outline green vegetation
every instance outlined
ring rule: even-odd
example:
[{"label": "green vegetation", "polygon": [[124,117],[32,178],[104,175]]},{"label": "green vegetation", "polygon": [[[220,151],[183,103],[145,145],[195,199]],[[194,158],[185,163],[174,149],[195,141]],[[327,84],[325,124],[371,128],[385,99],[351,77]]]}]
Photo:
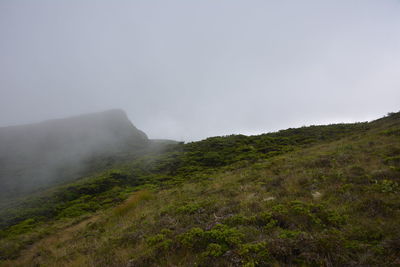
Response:
[{"label": "green vegetation", "polygon": [[262,266],[289,265],[312,266],[394,266],[399,264],[400,231],[398,225],[400,218],[400,141],[398,133],[400,129],[400,113],[392,113],[386,117],[370,123],[344,124],[306,127],[255,136],[235,135],[209,138],[203,141],[186,144],[170,144],[162,152],[149,154],[114,166],[108,170],[88,178],[49,191],[21,202],[17,209],[3,211],[1,223],[0,257],[4,266],[48,265],[55,266]]}]

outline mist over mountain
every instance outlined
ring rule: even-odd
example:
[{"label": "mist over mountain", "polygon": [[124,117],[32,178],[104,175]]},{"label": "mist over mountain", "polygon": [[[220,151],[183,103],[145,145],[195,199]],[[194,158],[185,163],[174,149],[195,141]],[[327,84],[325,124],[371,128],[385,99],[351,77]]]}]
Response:
[{"label": "mist over mountain", "polygon": [[211,1],[157,0],[153,1],[1,0],[0,6],[0,267],[52,266],[125,267],[202,266],[213,267],[316,266],[400,266],[400,15],[400,0],[326,1],[315,0],[297,1]]},{"label": "mist over mountain", "polygon": [[129,120],[124,111],[120,110],[109,110],[103,112],[88,114],[62,119],[51,120],[28,125],[4,127],[0,128],[0,198],[17,195],[37,189],[44,186],[68,180],[75,179],[81,174],[85,174],[93,161],[115,156],[121,153],[138,153],[149,146],[149,140],[144,132],[137,129]]}]

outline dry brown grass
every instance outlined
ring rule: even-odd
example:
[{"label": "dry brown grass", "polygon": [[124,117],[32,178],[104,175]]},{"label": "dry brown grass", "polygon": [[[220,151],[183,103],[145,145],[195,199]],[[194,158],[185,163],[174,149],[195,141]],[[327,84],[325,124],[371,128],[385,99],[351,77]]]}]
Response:
[{"label": "dry brown grass", "polygon": [[[74,238],[75,234],[86,227],[87,225],[96,221],[99,217],[99,215],[95,215],[89,218],[71,226],[69,226],[59,231],[52,235],[46,237],[38,241],[31,246],[27,249],[22,252],[20,257],[15,260],[11,260],[3,262],[3,266],[9,267],[20,266],[36,266],[43,263],[48,261],[50,259],[55,259],[64,258],[68,257],[68,253],[65,244],[71,242]],[[60,263],[58,266],[65,266]]]}]

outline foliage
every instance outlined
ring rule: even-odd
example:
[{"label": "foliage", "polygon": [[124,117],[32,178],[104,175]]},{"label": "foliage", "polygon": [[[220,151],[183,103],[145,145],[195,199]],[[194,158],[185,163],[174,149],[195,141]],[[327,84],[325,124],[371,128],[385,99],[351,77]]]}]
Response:
[{"label": "foliage", "polygon": [[[15,210],[3,213],[0,247],[1,259],[10,266],[33,264],[39,265],[148,266],[393,266],[398,263],[400,232],[397,225],[400,220],[400,170],[398,163],[400,141],[396,133],[400,122],[397,113],[373,122],[366,123],[303,127],[255,136],[234,135],[209,138],[200,142],[172,144],[165,151],[146,155],[93,176],[54,189],[37,197],[28,199]],[[32,243],[39,244],[33,248],[25,262],[20,252]],[[50,251],[39,253],[40,244],[50,244]],[[62,241],[52,239],[54,233],[66,236]]]}]

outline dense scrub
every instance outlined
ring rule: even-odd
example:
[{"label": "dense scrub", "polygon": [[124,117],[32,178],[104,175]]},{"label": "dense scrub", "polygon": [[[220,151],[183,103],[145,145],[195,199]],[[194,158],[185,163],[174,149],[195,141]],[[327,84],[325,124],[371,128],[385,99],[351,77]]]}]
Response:
[{"label": "dense scrub", "polygon": [[[399,112],[370,123],[313,126],[250,137],[239,135],[210,138],[199,142],[170,145],[163,153],[146,156],[92,178],[55,189],[48,198],[33,199],[29,208],[23,208],[14,214],[14,219],[4,223],[0,245],[3,264],[7,266],[37,264],[65,266],[239,266],[268,266],[276,264],[318,266],[368,265],[389,266],[399,264],[400,232],[397,225],[400,220],[400,140],[398,134],[400,127]],[[64,236],[60,241],[50,238],[56,234]],[[25,252],[20,249],[35,244]],[[79,227],[72,228],[80,222],[87,222]],[[38,210],[28,211],[35,206]]]}]

